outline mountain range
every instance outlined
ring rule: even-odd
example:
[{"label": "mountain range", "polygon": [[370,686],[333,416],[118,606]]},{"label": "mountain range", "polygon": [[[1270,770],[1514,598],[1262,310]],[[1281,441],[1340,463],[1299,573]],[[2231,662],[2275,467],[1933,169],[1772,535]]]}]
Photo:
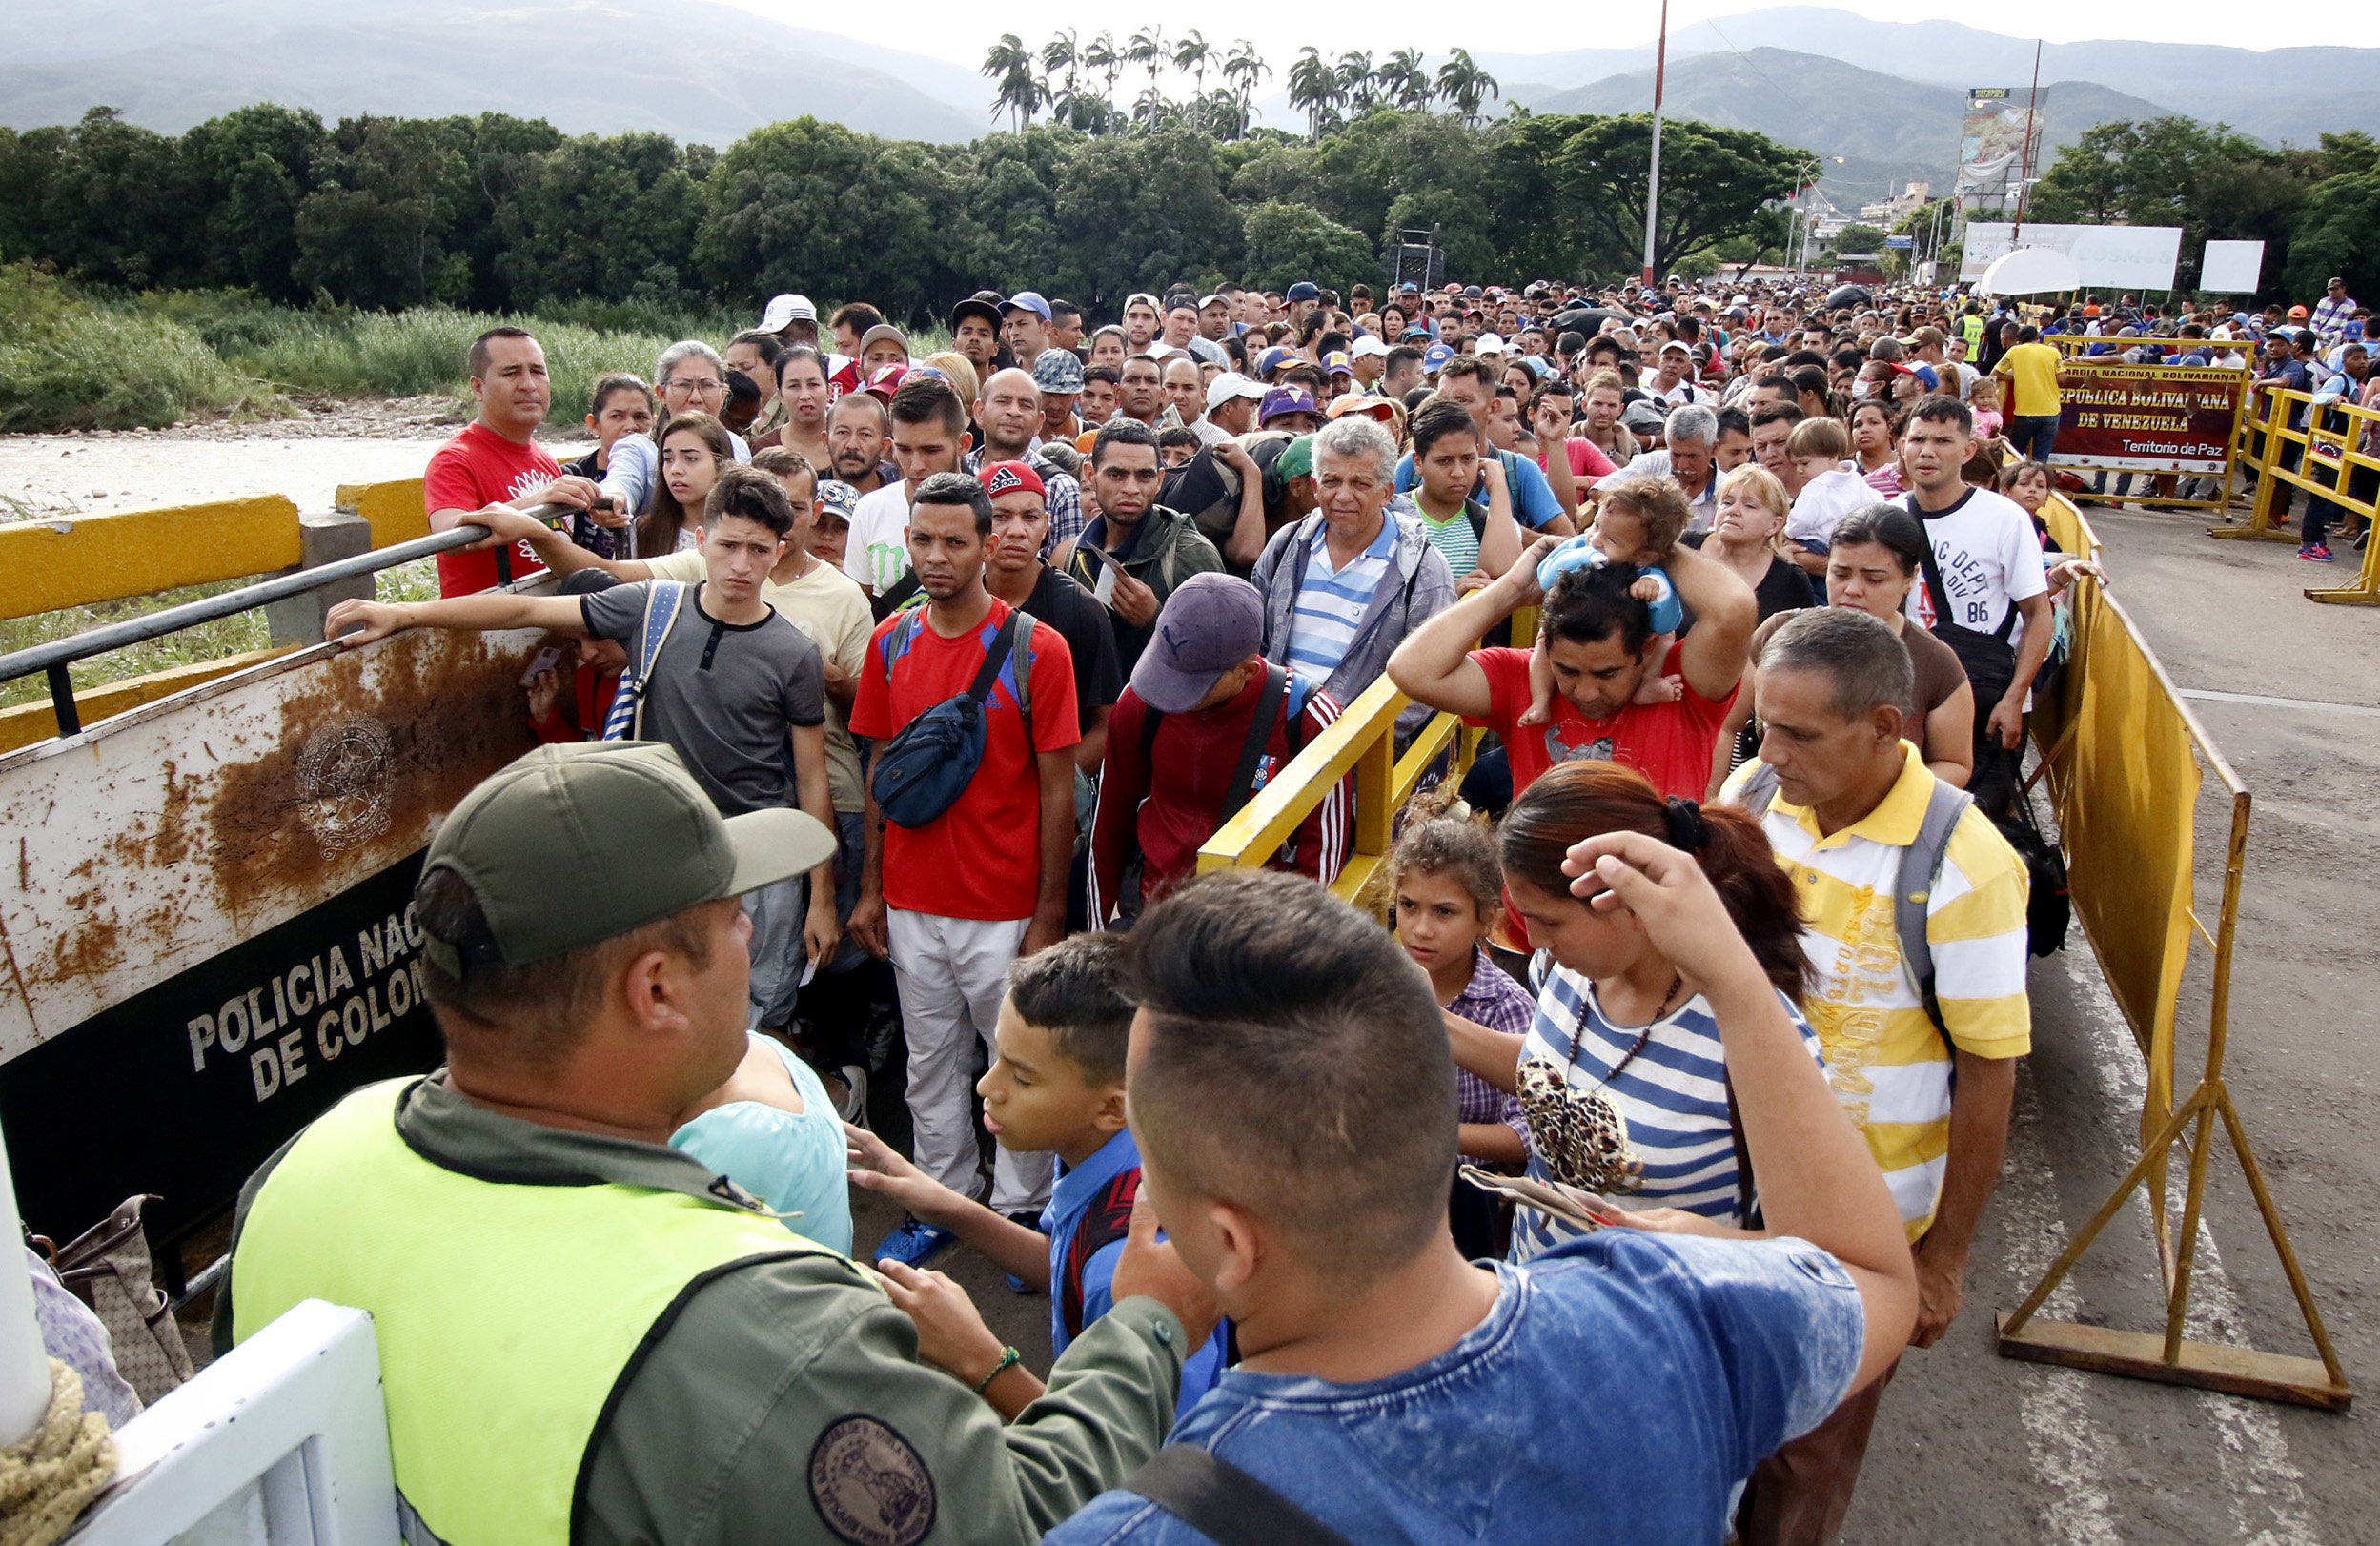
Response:
[{"label": "mountain range", "polygon": [[[990,83],[962,64],[788,25],[711,0],[392,0],[356,11],[327,12],[315,0],[11,0],[0,9],[0,124],[21,129],[73,120],[93,104],[118,107],[132,121],[171,133],[240,105],[266,100],[315,110],[327,119],[367,112],[424,116],[496,111],[546,119],[569,133],[661,131],[682,141],[723,146],[760,125],[806,113],[889,137],[946,142],[974,139],[993,127]],[[1831,9],[1787,5],[1681,27],[1671,38],[1665,104],[1669,113],[1754,129],[1826,156],[1825,193],[1847,209],[1922,178],[1948,188],[1965,87],[2027,87],[2035,65],[2033,43],[1948,21],[1878,22]],[[2040,59],[2052,151],[2099,122],[2177,112],[2227,124],[2269,143],[2311,143],[2322,131],[2380,130],[2380,51],[2321,46],[2256,51],[2208,43],[2114,41],[2048,45]],[[1475,56],[1501,84],[1500,102],[1544,112],[1644,111],[1650,106],[1653,48],[1641,47]],[[1279,92],[1257,103],[1259,120],[1289,128],[1304,122]]]}]

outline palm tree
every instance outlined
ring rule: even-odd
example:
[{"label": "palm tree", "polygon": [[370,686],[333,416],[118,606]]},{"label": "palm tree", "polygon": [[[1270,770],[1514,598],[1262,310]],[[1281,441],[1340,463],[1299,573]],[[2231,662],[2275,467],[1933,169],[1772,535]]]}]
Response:
[{"label": "palm tree", "polygon": [[1338,77],[1314,46],[1310,45],[1302,50],[1287,77],[1289,100],[1292,107],[1303,109],[1310,117],[1310,138],[1319,141],[1324,115],[1335,111],[1343,98]]},{"label": "palm tree", "polygon": [[1195,95],[1204,96],[1203,81],[1205,71],[1211,66],[1213,51],[1198,29],[1191,29],[1186,36],[1175,43],[1171,51],[1171,61],[1176,70],[1193,74]]},{"label": "palm tree", "polygon": [[1054,34],[1043,47],[1040,55],[1044,72],[1044,83],[1048,101],[1056,116],[1069,123],[1075,120],[1080,63],[1080,48],[1075,31],[1068,29]]},{"label": "palm tree", "polygon": [[1159,72],[1170,61],[1161,26],[1152,25],[1132,33],[1125,51],[1125,58],[1131,63],[1142,65],[1149,72],[1150,90],[1155,89]]},{"label": "palm tree", "polygon": [[1427,108],[1434,94],[1432,79],[1419,51],[1411,48],[1394,51],[1374,73],[1381,99],[1401,110],[1415,111]]},{"label": "palm tree", "polygon": [[1349,51],[1340,54],[1335,72],[1340,92],[1353,114],[1359,116],[1373,105],[1374,88],[1371,54],[1367,51]]},{"label": "palm tree", "polygon": [[1177,110],[1153,81],[1143,89],[1134,102],[1132,117],[1135,124],[1146,129],[1152,130],[1160,128]]},{"label": "palm tree", "polygon": [[1214,137],[1227,140],[1236,140],[1245,137],[1250,125],[1241,98],[1230,89],[1219,89],[1193,100],[1190,107],[1190,122]]},{"label": "palm tree", "polygon": [[1003,34],[987,53],[981,72],[994,79],[997,87],[992,116],[1004,110],[1010,112],[1014,127],[1020,132],[1031,119],[1032,113],[1048,98],[1046,85],[1034,72],[1034,57],[1015,33]]},{"label": "palm tree", "polygon": [[1103,101],[1106,105],[1108,120],[1111,123],[1116,120],[1114,102],[1116,83],[1125,60],[1110,31],[1103,31],[1082,51],[1082,64],[1085,69],[1099,71],[1104,75],[1106,84]]},{"label": "palm tree", "polygon": [[1487,96],[1500,96],[1500,90],[1495,80],[1477,65],[1465,48],[1453,49],[1450,61],[1437,71],[1435,94],[1454,108],[1457,115],[1466,126],[1475,126],[1480,118],[1479,109]]},{"label": "palm tree", "polygon": [[1242,39],[1235,42],[1220,68],[1226,81],[1236,86],[1240,107],[1241,134],[1244,135],[1252,117],[1252,91],[1260,78],[1272,72],[1250,41]]}]

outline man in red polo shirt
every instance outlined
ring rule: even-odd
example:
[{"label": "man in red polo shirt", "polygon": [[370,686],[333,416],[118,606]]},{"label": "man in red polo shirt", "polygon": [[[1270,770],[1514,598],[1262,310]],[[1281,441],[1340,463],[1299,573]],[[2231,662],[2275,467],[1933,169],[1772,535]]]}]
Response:
[{"label": "man in red polo shirt", "polygon": [[[475,340],[469,355],[470,385],[480,408],[474,421],[434,454],[424,474],[425,503],[432,531],[447,531],[491,504],[524,510],[544,502],[589,508],[600,495],[592,480],[564,474],[557,460],[533,441],[534,432],[551,408],[551,384],[542,349],[526,330],[506,326],[490,330]],[[440,596],[453,597],[489,589],[499,581],[494,551],[464,551],[437,556]],[[510,566],[516,579],[545,567],[526,542],[515,543]]]},{"label": "man in red polo shirt", "polygon": [[[1388,661],[1387,672],[1401,690],[1431,708],[1455,713],[1499,733],[1508,753],[1515,796],[1556,762],[1608,760],[1638,768],[1664,794],[1698,800],[1709,783],[1713,746],[1746,666],[1748,643],[1759,614],[1752,593],[1730,570],[1680,542],[1660,564],[1696,620],[1659,659],[1646,603],[1627,595],[1638,571],[1624,564],[1569,571],[1548,597],[1537,585],[1536,569],[1558,539],[1548,538],[1534,543],[1504,576],[1438,614],[1405,639]],[[1540,638],[1555,669],[1555,718],[1544,726],[1521,727],[1516,721],[1530,704],[1529,650],[1471,647],[1519,607],[1544,602]],[[1678,696],[1664,702],[1636,702],[1638,688],[1656,676],[1680,678]]]}]

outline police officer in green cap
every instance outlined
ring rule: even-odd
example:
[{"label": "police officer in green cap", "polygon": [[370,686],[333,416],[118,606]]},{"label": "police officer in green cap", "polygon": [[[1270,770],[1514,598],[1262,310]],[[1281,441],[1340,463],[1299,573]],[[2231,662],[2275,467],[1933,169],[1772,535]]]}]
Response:
[{"label": "police officer in green cap", "polygon": [[447,1043],[443,1069],[354,1091],[276,1153],[242,1191],[229,1284],[216,1308],[217,1346],[243,1339],[307,1297],[365,1309],[375,1317],[403,1535],[414,1546],[693,1540],[860,1543],[1030,1542],[1153,1454],[1171,1423],[1182,1358],[1210,1332],[1212,1302],[1144,1221],[1116,1271],[1115,1306],[1056,1361],[1046,1394],[1009,1426],[966,1382],[918,1360],[917,1330],[863,1268],[810,1241],[668,1142],[681,1112],[727,1080],[746,1048],[744,892],[808,869],[833,852],[834,837],[805,813],[772,808],[724,820],[667,746],[614,742],[539,747],[466,795],[430,844],[415,898],[428,997]]}]

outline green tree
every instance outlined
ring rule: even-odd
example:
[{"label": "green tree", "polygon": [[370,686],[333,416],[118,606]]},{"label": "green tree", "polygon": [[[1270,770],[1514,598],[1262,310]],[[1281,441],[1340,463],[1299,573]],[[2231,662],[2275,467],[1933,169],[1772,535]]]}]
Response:
[{"label": "green tree", "polygon": [[1840,229],[1829,245],[1836,253],[1879,254],[1882,252],[1886,233],[1877,226],[1855,221],[1846,224]]},{"label": "green tree", "polygon": [[631,133],[606,138],[580,136],[540,156],[529,182],[498,211],[497,277],[508,305],[526,310],[544,302],[582,297],[618,303],[659,291],[661,302],[678,302],[697,288],[688,261],[702,212],[699,185],[687,170],[685,154],[671,139],[659,133]]},{"label": "green tree", "polygon": [[315,162],[330,142],[328,131],[315,112],[264,105],[243,108],[193,127],[182,138],[182,158],[204,212],[197,266],[200,284],[252,289],[274,300],[294,304],[307,297],[295,279],[299,256],[295,230],[297,210],[314,186]]},{"label": "green tree", "polygon": [[197,280],[194,247],[188,237],[198,217],[178,141],[124,121],[116,109],[97,106],[49,144],[56,156],[42,182],[43,254],[80,278],[132,288],[185,285]]},{"label": "green tree", "polygon": [[1287,78],[1289,101],[1292,108],[1303,110],[1308,115],[1311,140],[1321,140],[1325,117],[1335,113],[1344,99],[1337,73],[1314,47],[1309,46],[1301,51]]},{"label": "green tree", "polygon": [[1015,33],[1004,33],[989,50],[980,72],[992,79],[996,88],[992,115],[996,118],[1003,110],[1010,113],[1013,126],[1020,131],[1031,120],[1033,113],[1049,98],[1046,84],[1036,75],[1034,55]]},{"label": "green tree", "polygon": [[1217,143],[1187,128],[1174,127],[1149,133],[1086,141],[1073,157],[1055,207],[1066,256],[1048,276],[1055,290],[1091,310],[1113,315],[1133,291],[1162,292],[1170,282],[1220,278],[1238,272],[1242,251],[1242,216],[1223,192]]},{"label": "green tree", "polygon": [[2310,153],[2271,151],[2222,125],[2168,116],[2141,121],[2126,120],[2093,126],[2064,151],[2039,182],[2028,203],[2028,217],[2047,222],[2179,226],[2183,232],[2175,284],[2185,290],[2195,287],[2202,246],[2207,239],[2265,239],[2273,244],[2287,243],[2296,204],[2340,155],[2351,160],[2357,150],[2351,143],[2326,135],[2329,151]]},{"label": "green tree", "polygon": [[866,296],[894,316],[921,316],[933,299],[946,243],[949,201],[941,168],[928,147],[912,142],[891,142],[806,117],[756,131],[724,151],[703,187],[704,214],[695,241],[695,264],[707,282],[722,293],[750,295],[797,289],[824,295]]},{"label": "green tree", "polygon": [[[1816,156],[1783,145],[1755,132],[1672,119],[1663,128],[1661,200],[1655,228],[1653,261],[1656,272],[1666,273],[1679,261],[1741,232],[1764,206],[1785,199],[1816,173]],[[1601,271],[1627,270],[1641,256],[1651,133],[1649,114],[1575,117],[1547,168],[1563,195],[1556,218],[1575,235],[1578,251]]]},{"label": "green tree", "polygon": [[477,193],[465,148],[454,131],[455,121],[368,117],[341,120],[318,162],[319,183],[299,204],[295,220],[297,283],[356,306],[387,310],[430,302],[467,303],[473,286],[469,254],[453,244],[465,211]]},{"label": "green tree", "polygon": [[1247,212],[1244,282],[1255,288],[1283,289],[1300,280],[1310,280],[1344,291],[1355,282],[1378,277],[1380,265],[1371,240],[1361,233],[1336,223],[1308,205],[1266,202]]},{"label": "green tree", "polygon": [[1237,92],[1243,125],[1252,121],[1252,92],[1260,80],[1271,72],[1251,43],[1244,39],[1235,42],[1221,66],[1222,74]]}]

